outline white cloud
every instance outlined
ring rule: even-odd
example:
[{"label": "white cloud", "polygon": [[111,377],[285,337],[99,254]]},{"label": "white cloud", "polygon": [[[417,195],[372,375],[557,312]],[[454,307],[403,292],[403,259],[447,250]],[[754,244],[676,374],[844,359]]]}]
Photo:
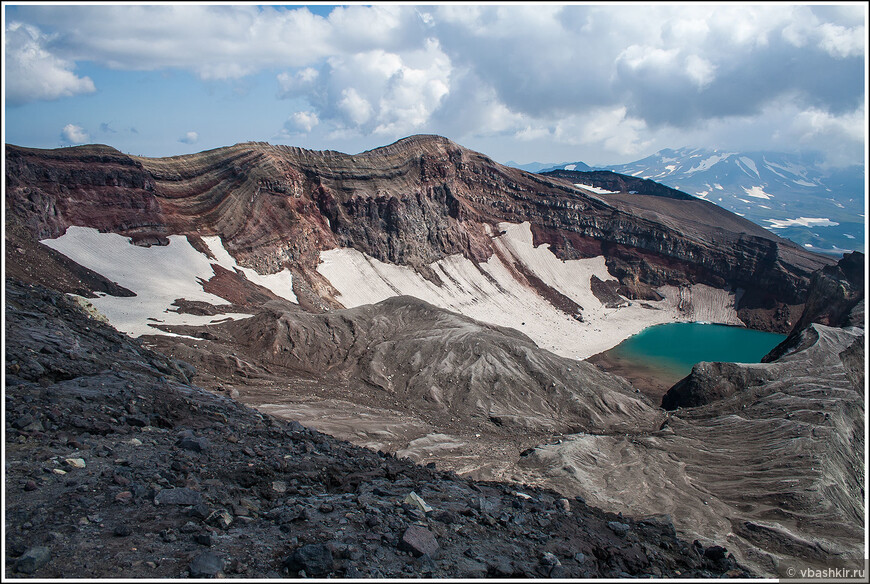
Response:
[{"label": "white cloud", "polygon": [[686,70],[689,76],[699,88],[703,88],[710,84],[715,78],[715,67],[711,62],[704,58],[696,55],[689,55],[686,59]]},{"label": "white cloud", "polygon": [[65,142],[73,144],[83,144],[89,140],[89,136],[83,127],[72,124],[67,124],[62,130],[61,137]]},{"label": "white cloud", "polygon": [[416,34],[422,22],[413,7],[386,4],[371,6],[337,6],[328,16],[328,23],[332,37],[332,41],[337,53],[362,52],[378,48],[390,51],[397,51],[420,42]]},{"label": "white cloud", "polygon": [[183,70],[212,81],[231,80],[266,71],[275,82],[265,90],[294,102],[283,132],[338,136],[396,137],[420,131],[445,134],[454,139],[517,137],[529,148],[551,139],[564,148],[581,147],[587,152],[628,155],[653,147],[673,147],[691,143],[731,148],[738,141],[760,150],[777,145],[813,147],[833,145],[839,159],[862,160],[864,112],[850,114],[865,99],[860,55],[864,55],[867,11],[853,7],[767,4],[718,4],[574,5],[338,5],[325,19],[304,8],[243,5],[23,5],[16,8],[17,29],[7,28],[7,97],[11,103],[94,92],[92,80],[74,74],[77,61],[119,70]]},{"label": "white cloud", "polygon": [[319,75],[318,71],[311,67],[306,67],[292,74],[286,72],[280,73],[277,77],[279,85],[279,97],[284,98],[290,98],[302,95],[314,88]]},{"label": "white cloud", "polygon": [[851,21],[848,26],[833,22],[822,22],[816,14],[808,7],[795,8],[800,11],[800,17],[793,20],[782,31],[782,37],[793,46],[801,48],[809,46],[816,46],[835,58],[843,58],[864,55],[866,35],[866,22],[855,26],[855,22],[863,19],[866,15],[844,13],[845,21]]},{"label": "white cloud", "polygon": [[363,97],[352,87],[341,90],[342,99],[338,103],[338,109],[344,113],[349,122],[355,125],[361,125],[367,122],[371,118],[373,109],[370,103]]},{"label": "white cloud", "polygon": [[178,141],[182,143],[189,144],[194,144],[199,141],[199,136],[197,132],[193,131],[189,131],[181,138]]},{"label": "white cloud", "polygon": [[[354,131],[368,134],[372,133],[397,137],[416,131],[425,126],[450,90],[451,63],[435,39],[424,40],[421,47],[399,53],[380,49],[330,57],[319,71],[304,69],[295,73],[287,72],[278,75],[282,97],[304,96],[320,121],[329,124],[333,131]],[[305,93],[296,90],[304,85]]]},{"label": "white cloud", "polygon": [[663,49],[649,46],[635,45],[631,45],[624,50],[617,58],[617,63],[621,62],[631,69],[635,70],[642,69],[665,70],[670,68],[674,65],[679,52],[679,49]]},{"label": "white cloud", "polygon": [[859,56],[863,54],[865,49],[866,33],[866,29],[864,26],[848,28],[829,23],[824,23],[819,28],[819,46],[833,56],[844,58],[844,57]]},{"label": "white cloud", "polygon": [[288,135],[293,134],[307,134],[320,123],[316,113],[307,111],[300,111],[292,114],[285,123],[284,128]]},{"label": "white cloud", "polygon": [[95,92],[95,87],[90,77],[80,77],[73,73],[74,64],[58,57],[46,50],[45,45],[50,38],[40,32],[38,28],[17,22],[11,22],[6,25],[5,50],[6,99],[9,104],[16,105],[38,100],[54,100],[59,98]]},{"label": "white cloud", "polygon": [[557,123],[557,127],[554,135],[557,139],[571,143],[584,144],[597,144],[609,151],[622,155],[632,155],[640,152],[650,144],[643,137],[645,126],[644,121],[629,117],[625,106],[613,108],[602,108],[583,115],[570,117]]},{"label": "white cloud", "polygon": [[204,79],[217,80],[234,79],[270,67],[305,66],[334,52],[334,37],[332,28],[325,19],[305,9],[289,10],[269,6],[233,5],[164,4],[160,5],[75,5],[32,6],[18,10],[41,25],[64,31],[57,44],[66,59],[92,61],[114,69],[133,70],[184,69],[192,71]]},{"label": "white cloud", "polygon": [[816,108],[811,108],[801,112],[795,117],[792,127],[800,142],[807,143],[820,135],[828,135],[851,142],[855,142],[863,140],[865,128],[865,112],[863,106],[853,111],[838,115]]}]

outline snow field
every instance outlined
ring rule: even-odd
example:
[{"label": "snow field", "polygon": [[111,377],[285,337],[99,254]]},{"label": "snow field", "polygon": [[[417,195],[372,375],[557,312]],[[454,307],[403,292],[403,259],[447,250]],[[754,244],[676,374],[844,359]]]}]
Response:
[{"label": "snow field", "polygon": [[618,191],[613,191],[591,185],[586,184],[582,183],[574,183],[574,186],[588,190],[593,192],[597,194],[616,194]]},{"label": "snow field", "polygon": [[[568,358],[583,359],[610,348],[647,327],[667,322],[701,320],[739,325],[734,308],[734,295],[700,285],[684,290],[661,288],[665,301],[643,303],[656,309],[645,308],[637,301],[621,308],[607,308],[592,294],[590,280],[593,275],[604,281],[612,279],[602,257],[565,261],[556,257],[546,244],[535,248],[529,223],[517,224],[502,223],[494,242],[504,260],[495,255],[478,266],[460,255],[449,256],[430,265],[443,281],[440,287],[408,267],[384,263],[347,247],[322,252],[318,270],[339,292],[337,299],[349,308],[378,302],[394,296],[409,295],[483,322],[509,327],[525,333],[542,348]],[[133,297],[100,296],[88,301],[118,329],[130,335],[167,334],[153,325],[207,325],[230,318],[246,318],[252,315],[236,313],[205,316],[178,313],[172,303],[179,298],[222,306],[227,301],[203,290],[202,283],[214,275],[212,264],[242,272],[249,279],[294,302],[290,271],[265,276],[238,266],[217,237],[202,238],[216,259],[212,260],[192,247],[185,236],[169,236],[169,245],[148,248],[132,245],[126,237],[89,228],[70,227],[63,236],[43,243],[137,294]],[[555,308],[517,275],[512,263],[522,264],[523,268],[582,307],[583,323]]]},{"label": "snow field", "polygon": [[[657,310],[642,307],[636,302],[626,307],[609,310],[591,292],[590,280],[593,274],[603,280],[613,279],[606,268],[603,257],[565,261],[556,258],[547,245],[534,247],[529,223],[516,225],[503,223],[499,227],[505,234],[494,238],[495,243],[508,259],[518,262],[548,285],[569,297],[583,307],[583,323],[559,310],[518,279],[496,254],[478,267],[460,255],[451,256],[430,265],[444,283],[440,287],[427,280],[410,268],[384,263],[351,249],[343,248],[322,252],[318,270],[339,292],[337,299],[349,308],[378,302],[393,296],[410,295],[435,305],[481,321],[516,329],[526,334],[542,348],[565,357],[583,359],[610,348],[649,326],[681,320],[692,320],[692,312],[680,311],[680,301],[672,299],[677,292],[668,291],[664,301],[650,302]],[[730,310],[717,308],[703,311],[709,322],[727,322],[713,317],[725,312],[728,321],[732,320],[734,296],[723,292],[723,297],[716,299],[717,304],[730,304]],[[699,310],[710,294],[701,294],[693,304]]]},{"label": "snow field", "polygon": [[[214,274],[212,262],[230,270],[239,268],[223,247],[218,237],[203,238],[217,259],[213,261],[192,247],[185,236],[175,235],[169,237],[170,245],[145,247],[133,245],[128,238],[112,233],[101,233],[96,229],[72,226],[61,237],[41,241],[46,245],[135,293],[136,297],[117,297],[105,295],[87,300],[119,330],[133,337],[149,334],[170,334],[152,326],[156,324],[177,325],[205,325],[231,318],[248,318],[250,314],[235,313],[210,316],[179,314],[172,304],[178,298],[218,305],[228,304],[226,300],[204,291],[201,282],[209,280]],[[241,268],[249,279],[268,288],[277,294],[294,301],[289,272],[268,276],[260,276],[252,270]]]},{"label": "snow field", "polygon": [[287,268],[275,274],[262,275],[251,269],[238,266],[235,260],[225,249],[219,236],[209,236],[202,238],[216,259],[217,263],[223,267],[242,272],[249,281],[269,289],[273,293],[294,303],[299,303],[292,287],[292,274]]}]

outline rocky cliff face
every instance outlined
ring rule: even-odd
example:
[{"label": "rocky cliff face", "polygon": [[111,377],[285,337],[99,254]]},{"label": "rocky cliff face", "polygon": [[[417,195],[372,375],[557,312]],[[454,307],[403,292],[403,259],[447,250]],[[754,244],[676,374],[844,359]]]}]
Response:
[{"label": "rocky cliff face", "polygon": [[138,161],[107,146],[92,145],[49,151],[9,147],[6,156],[6,207],[10,222],[24,226],[38,239],[57,237],[70,225],[87,225],[101,230],[134,233],[162,230],[166,221],[162,216],[153,178]]},{"label": "rocky cliff face", "polygon": [[772,361],[780,357],[796,344],[800,335],[810,324],[815,323],[838,327],[858,326],[863,328],[865,320],[864,303],[865,292],[864,285],[866,259],[864,254],[859,252],[847,253],[836,265],[828,266],[814,273],[811,279],[810,288],[805,308],[786,340],[765,356],[764,361]]},{"label": "rocky cliff face", "polygon": [[26,227],[36,238],[55,237],[71,224],[124,234],[144,245],[164,243],[167,234],[219,235],[240,264],[270,273],[291,266],[317,288],[311,274],[322,250],[349,246],[383,261],[415,267],[425,275],[430,262],[458,253],[478,262],[494,252],[487,231],[503,221],[531,223],[536,243],[548,243],[563,260],[604,255],[612,273],[618,274],[624,295],[637,298],[655,298],[654,288],[663,284],[701,283],[746,290],[740,307],[759,329],[789,330],[793,308],[804,302],[811,272],[830,262],[704,201],[672,199],[651,194],[596,195],[557,177],[545,177],[502,166],[483,155],[436,136],[416,136],[356,156],[250,142],[188,156],[153,159],[126,156],[107,147],[93,146],[46,151],[7,147],[7,208],[12,221]]}]

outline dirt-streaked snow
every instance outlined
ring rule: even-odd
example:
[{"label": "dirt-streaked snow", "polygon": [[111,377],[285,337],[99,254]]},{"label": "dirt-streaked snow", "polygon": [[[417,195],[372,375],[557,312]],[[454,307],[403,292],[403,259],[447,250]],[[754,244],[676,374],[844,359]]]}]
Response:
[{"label": "dirt-streaked snow", "polygon": [[[565,261],[556,258],[547,245],[533,246],[530,224],[500,224],[501,234],[493,239],[504,261],[497,255],[478,265],[457,254],[430,265],[443,282],[440,286],[407,267],[384,263],[347,247],[322,252],[318,270],[339,292],[337,299],[348,308],[373,303],[398,295],[410,295],[478,320],[517,329],[532,338],[540,347],[566,357],[582,359],[610,348],[647,327],[666,322],[696,320],[737,324],[733,294],[700,286],[689,289],[661,289],[666,300],[644,303],[634,302],[620,308],[606,308],[591,292],[590,280],[593,275],[604,281],[612,279],[602,257]],[[217,237],[203,238],[216,259],[210,259],[192,247],[184,236],[169,236],[169,246],[142,247],[133,245],[125,237],[88,228],[70,227],[63,236],[43,243],[136,293],[135,297],[100,296],[89,301],[120,330],[132,336],[163,333],[153,325],[206,325],[229,318],[245,318],[251,315],[234,313],[211,316],[179,314],[172,303],[180,298],[223,306],[227,301],[203,290],[202,283],[214,275],[212,263],[244,273],[249,279],[294,302],[290,271],[266,276],[238,266]],[[583,308],[581,322],[553,306],[513,270],[513,263],[521,264],[527,271]]]},{"label": "dirt-streaked snow", "polygon": [[840,224],[827,218],[816,218],[800,217],[795,219],[780,220],[776,219],[767,219],[765,221],[770,223],[769,229],[779,229],[796,226],[813,227],[830,227],[837,226]]},{"label": "dirt-streaked snow", "polygon": [[489,323],[510,327],[525,333],[541,347],[562,356],[583,359],[612,347],[651,325],[682,320],[698,320],[735,324],[739,322],[734,311],[734,295],[726,292],[695,286],[700,292],[692,303],[687,300],[692,291],[684,291],[682,300],[678,289],[664,289],[665,301],[644,303],[655,308],[644,308],[638,301],[621,308],[606,308],[591,292],[590,278],[594,275],[603,280],[613,279],[606,268],[603,256],[589,259],[562,261],[551,252],[548,245],[533,247],[530,223],[516,224],[502,223],[499,228],[505,233],[494,240],[509,262],[518,262],[548,285],[572,299],[583,308],[583,323],[557,309],[528,286],[520,281],[496,254],[478,266],[460,255],[451,256],[430,265],[444,283],[439,287],[410,268],[381,262],[353,249],[341,248],[322,252],[318,270],[341,294],[336,298],[348,308],[375,303],[392,296],[411,295],[443,308]]},{"label": "dirt-streaked snow", "polygon": [[216,259],[216,263],[228,269],[240,271],[252,282],[268,289],[276,295],[298,304],[298,302],[292,287],[292,274],[287,268],[275,274],[262,275],[251,269],[238,266],[235,260],[225,249],[219,236],[210,236],[202,238]]},{"label": "dirt-streaked snow", "polygon": [[[104,314],[115,328],[134,337],[146,334],[167,334],[151,325],[156,324],[179,325],[203,325],[231,318],[244,318],[252,315],[237,313],[203,316],[178,313],[172,303],[179,298],[195,301],[203,301],[215,305],[226,305],[227,301],[203,290],[201,283],[214,275],[210,260],[191,246],[185,236],[175,235],[169,237],[169,246],[140,247],[132,244],[127,237],[111,233],[101,233],[96,229],[72,226],[60,238],[43,240],[42,243],[56,250],[85,267],[95,271],[136,293],[136,297],[117,297],[105,295],[88,300],[100,313]],[[228,264],[224,258],[222,266],[232,270],[236,262]],[[216,247],[212,241],[211,250],[216,251]]]}]

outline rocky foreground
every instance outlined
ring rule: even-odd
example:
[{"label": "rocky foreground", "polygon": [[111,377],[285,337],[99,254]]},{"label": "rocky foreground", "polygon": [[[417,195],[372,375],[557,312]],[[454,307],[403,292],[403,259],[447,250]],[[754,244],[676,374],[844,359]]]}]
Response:
[{"label": "rocky foreground", "polygon": [[565,499],[553,491],[516,485],[473,481],[389,455],[357,447],[292,423],[263,415],[232,400],[195,387],[193,368],[149,350],[94,318],[65,295],[7,279],[5,463],[6,514],[5,569],[7,577],[63,578],[286,577],[531,577],[552,578],[656,576],[692,578],[751,577],[724,548],[680,541],[668,516],[630,518],[589,507],[581,498]]}]

